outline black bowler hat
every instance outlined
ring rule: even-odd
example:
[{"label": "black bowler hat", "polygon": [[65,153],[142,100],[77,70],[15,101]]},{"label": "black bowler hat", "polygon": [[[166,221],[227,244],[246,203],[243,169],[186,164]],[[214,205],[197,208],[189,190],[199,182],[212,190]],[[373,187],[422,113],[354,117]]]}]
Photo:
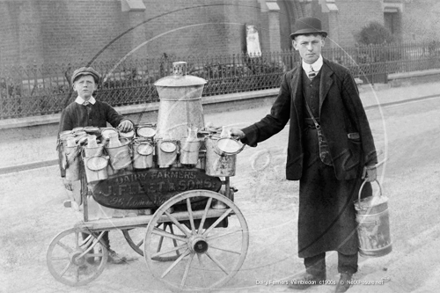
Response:
[{"label": "black bowler hat", "polygon": [[82,67],[78,69],[77,69],[73,72],[71,80],[72,84],[81,76],[84,76],[89,75],[93,77],[95,81],[96,84],[98,84],[100,79],[100,75],[99,74],[96,70],[91,67]]},{"label": "black bowler hat", "polygon": [[295,32],[290,35],[291,39],[293,39],[297,36],[299,35],[312,34],[319,34],[325,37],[327,36],[327,32],[322,30],[321,22],[319,19],[311,17],[303,17],[305,18],[301,18],[296,21],[294,26],[295,28]]}]

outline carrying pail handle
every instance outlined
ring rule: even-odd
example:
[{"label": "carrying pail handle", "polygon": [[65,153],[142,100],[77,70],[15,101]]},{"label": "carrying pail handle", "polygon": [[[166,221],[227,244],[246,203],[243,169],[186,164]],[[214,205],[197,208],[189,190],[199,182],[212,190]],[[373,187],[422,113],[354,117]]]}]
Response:
[{"label": "carrying pail handle", "polygon": [[[359,190],[358,197],[358,202],[360,205],[361,199],[361,193],[364,186],[368,181],[365,179],[361,185]],[[383,196],[382,195],[382,188],[378,180],[376,179],[373,181],[376,182],[379,188],[379,197]],[[374,194],[373,195],[374,197]]]}]

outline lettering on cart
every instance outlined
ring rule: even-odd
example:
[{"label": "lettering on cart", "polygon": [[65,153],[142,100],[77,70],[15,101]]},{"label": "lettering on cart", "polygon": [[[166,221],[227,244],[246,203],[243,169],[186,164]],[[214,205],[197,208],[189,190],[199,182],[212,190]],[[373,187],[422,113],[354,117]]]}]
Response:
[{"label": "lettering on cart", "polygon": [[206,175],[203,170],[195,169],[186,169],[182,170],[168,169],[148,169],[150,170],[139,171],[128,174],[120,175],[111,177],[96,184],[93,189],[93,196],[97,202],[107,207],[133,209],[134,208],[152,208],[157,207],[177,193],[189,190],[200,189],[219,191],[221,187],[221,182],[219,178]]}]

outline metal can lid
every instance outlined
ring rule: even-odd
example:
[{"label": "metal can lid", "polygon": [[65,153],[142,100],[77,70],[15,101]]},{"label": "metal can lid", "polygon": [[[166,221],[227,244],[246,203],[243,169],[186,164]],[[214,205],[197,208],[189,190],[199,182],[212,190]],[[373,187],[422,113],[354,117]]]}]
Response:
[{"label": "metal can lid", "polygon": [[236,154],[240,152],[243,148],[243,144],[237,140],[230,138],[222,138],[217,141],[217,147],[218,149],[226,154]]},{"label": "metal can lid", "polygon": [[108,159],[104,157],[90,157],[92,158],[88,159],[87,164],[88,169],[92,170],[93,171],[98,171],[108,166]]},{"label": "metal can lid", "polygon": [[175,143],[171,141],[162,141],[160,145],[160,149],[164,152],[170,153],[176,151],[177,147]]},{"label": "metal can lid", "polygon": [[138,136],[145,137],[149,138],[154,136],[156,134],[156,130],[154,128],[150,127],[139,127],[136,132]]},{"label": "metal can lid", "polygon": [[154,149],[153,150],[153,146],[149,143],[143,143],[138,146],[137,147],[137,151],[139,154],[147,156],[152,154]]},{"label": "metal can lid", "polygon": [[101,129],[101,134],[104,138],[108,138],[112,136],[111,132],[112,133],[116,133],[117,135],[117,130],[113,128],[105,128]]}]

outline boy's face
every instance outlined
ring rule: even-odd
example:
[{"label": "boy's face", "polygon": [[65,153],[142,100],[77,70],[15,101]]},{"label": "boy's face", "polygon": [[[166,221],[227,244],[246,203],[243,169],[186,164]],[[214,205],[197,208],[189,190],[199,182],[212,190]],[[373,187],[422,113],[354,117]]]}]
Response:
[{"label": "boy's face", "polygon": [[302,35],[296,36],[292,42],[295,50],[299,51],[301,57],[305,63],[312,64],[318,59],[321,54],[321,50],[325,43],[325,38],[318,34],[319,35]]},{"label": "boy's face", "polygon": [[80,76],[74,83],[73,88],[78,94],[79,96],[85,100],[88,100],[96,90],[97,86],[94,79],[91,75],[83,75],[85,76]]}]

